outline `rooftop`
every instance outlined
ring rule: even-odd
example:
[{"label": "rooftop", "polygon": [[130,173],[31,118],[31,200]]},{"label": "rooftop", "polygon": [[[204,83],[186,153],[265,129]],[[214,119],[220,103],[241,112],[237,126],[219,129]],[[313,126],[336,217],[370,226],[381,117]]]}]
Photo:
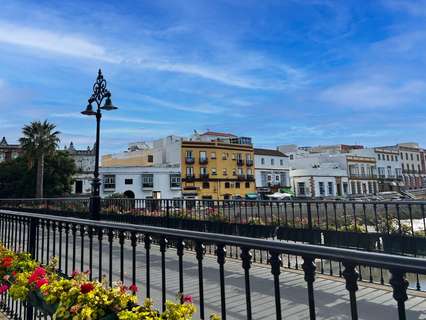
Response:
[{"label": "rooftop", "polygon": [[254,148],[254,154],[257,155],[273,156],[284,157],[288,157],[283,153],[277,150],[273,149],[272,149]]}]

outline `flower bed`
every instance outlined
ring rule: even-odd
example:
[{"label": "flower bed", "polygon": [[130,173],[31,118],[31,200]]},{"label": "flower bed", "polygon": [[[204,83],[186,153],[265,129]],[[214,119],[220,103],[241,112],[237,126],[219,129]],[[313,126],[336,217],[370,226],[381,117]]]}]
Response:
[{"label": "flower bed", "polygon": [[[88,273],[73,273],[70,278],[61,277],[55,268],[56,264],[55,258],[46,266],[42,266],[27,253],[16,253],[7,249],[0,244],[0,295],[8,292],[14,300],[25,301],[54,319],[92,320],[101,319],[138,320],[187,320],[192,319],[195,309],[190,296],[180,296],[179,299],[182,303],[167,301],[166,310],[162,313],[155,309],[152,301],[148,299],[141,305],[137,305],[136,286],[125,287],[122,283],[118,282],[112,287],[108,286],[106,282],[88,281]],[[211,319],[218,319],[215,315]]]}]

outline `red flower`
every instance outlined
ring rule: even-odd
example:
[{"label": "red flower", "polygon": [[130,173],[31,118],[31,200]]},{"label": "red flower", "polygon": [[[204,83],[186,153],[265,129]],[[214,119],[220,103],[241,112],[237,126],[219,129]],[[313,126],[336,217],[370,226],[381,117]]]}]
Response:
[{"label": "red flower", "polygon": [[185,295],[183,299],[184,303],[192,303],[193,301],[193,299],[191,295]]},{"label": "red flower", "polygon": [[2,266],[6,268],[8,268],[12,266],[13,258],[11,257],[4,257],[2,260]]},{"label": "red flower", "polygon": [[41,288],[43,285],[48,284],[48,280],[46,278],[42,278],[40,279],[36,282],[36,286],[39,288]]},{"label": "red flower", "polygon": [[94,285],[92,283],[88,282],[89,283],[85,283],[80,286],[80,289],[81,293],[85,294],[88,293],[94,289]]},{"label": "red flower", "polygon": [[36,282],[41,279],[45,277],[46,275],[46,271],[45,269],[41,267],[37,267],[33,272],[28,279],[28,283],[31,283],[29,284]]},{"label": "red flower", "polygon": [[134,293],[138,292],[138,287],[134,284],[132,284],[129,288],[130,291]]}]

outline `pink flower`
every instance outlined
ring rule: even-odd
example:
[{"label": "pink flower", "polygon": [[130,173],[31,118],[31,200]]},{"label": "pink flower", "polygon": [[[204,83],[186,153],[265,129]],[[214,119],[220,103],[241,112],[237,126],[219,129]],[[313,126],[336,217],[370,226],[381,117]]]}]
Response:
[{"label": "pink flower", "polygon": [[193,299],[191,295],[185,295],[183,298],[184,303],[192,303],[193,301]]},{"label": "pink flower", "polygon": [[39,288],[41,288],[43,285],[48,284],[48,280],[46,278],[42,278],[40,279],[36,282],[36,286]]},{"label": "pink flower", "polygon": [[79,272],[75,270],[71,273],[71,277],[75,277],[75,276],[79,275]]},{"label": "pink flower", "polygon": [[0,294],[2,294],[6,292],[9,288],[9,286],[5,284],[4,284],[0,286]]},{"label": "pink flower", "polygon": [[8,281],[10,277],[10,275],[4,275],[3,278],[4,281]]},{"label": "pink flower", "polygon": [[133,293],[139,292],[138,291],[138,287],[134,284],[132,284],[129,288],[129,290]]}]

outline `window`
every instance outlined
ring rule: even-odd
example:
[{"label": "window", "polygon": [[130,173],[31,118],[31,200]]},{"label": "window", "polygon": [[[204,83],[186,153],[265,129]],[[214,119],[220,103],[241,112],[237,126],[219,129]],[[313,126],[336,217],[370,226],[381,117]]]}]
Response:
[{"label": "window", "polygon": [[305,183],[303,182],[298,182],[298,191],[299,195],[305,195],[306,193],[305,187]]},{"label": "window", "polygon": [[238,168],[238,175],[241,176],[243,175],[243,171],[242,168]]},{"label": "window", "polygon": [[269,174],[268,173],[267,179],[268,181],[272,181],[272,176]]},{"label": "window", "polygon": [[170,188],[180,188],[181,184],[181,179],[179,174],[173,174],[171,175],[170,176]]},{"label": "window", "polygon": [[227,176],[227,169],[223,169],[223,175],[226,176]]},{"label": "window", "polygon": [[200,174],[203,175],[207,175],[208,173],[208,171],[206,167],[200,167]]},{"label": "window", "polygon": [[252,175],[252,170],[253,169],[249,168],[247,170],[247,175]]},{"label": "window", "polygon": [[378,160],[381,160],[381,155],[380,154],[376,155],[378,156]]},{"label": "window", "polygon": [[232,175],[235,176],[237,175],[235,167],[232,171]]},{"label": "window", "polygon": [[216,159],[216,153],[215,152],[211,152],[211,159]]},{"label": "window", "polygon": [[215,176],[217,175],[217,173],[216,168],[212,168],[211,170],[211,174]]},{"label": "window", "polygon": [[193,155],[192,150],[187,150],[186,153],[186,158],[193,158]]},{"label": "window", "polygon": [[328,194],[330,195],[334,195],[334,187],[333,182],[328,182]]},{"label": "window", "polygon": [[291,161],[292,160],[294,159],[294,155],[290,155],[289,157]]},{"label": "window", "polygon": [[202,187],[204,189],[209,189],[210,187],[209,182],[203,182]]},{"label": "window", "polygon": [[411,161],[413,161],[414,160],[413,155],[411,152],[410,157]]},{"label": "window", "polygon": [[230,183],[229,182],[225,182],[224,186],[226,187],[224,188],[228,188],[226,189],[230,188]]},{"label": "window", "polygon": [[324,182],[319,182],[319,192],[321,196],[324,196],[325,195],[325,191]]},{"label": "window", "polygon": [[207,155],[205,151],[200,151],[199,154],[200,160],[205,160],[207,159]]},{"label": "window", "polygon": [[143,174],[142,177],[142,188],[153,188],[153,174]]},{"label": "window", "polygon": [[398,161],[398,156],[395,156],[395,161]]},{"label": "window", "polygon": [[272,157],[270,160],[271,165],[274,165],[274,159]]},{"label": "window", "polygon": [[265,163],[265,159],[263,158],[261,158],[261,164],[264,165]]},{"label": "window", "polygon": [[248,152],[246,155],[246,160],[249,161],[251,160],[251,156]]},{"label": "window", "polygon": [[132,185],[133,183],[133,179],[125,179],[125,184],[128,185]]},{"label": "window", "polygon": [[280,165],[283,166],[283,161],[284,160],[280,159]]},{"label": "window", "polygon": [[280,176],[278,175],[275,176],[275,181],[279,182],[280,180]]},{"label": "window", "polygon": [[245,182],[245,188],[248,188],[246,189],[250,188],[251,184],[250,186],[250,182]]},{"label": "window", "polygon": [[115,188],[115,175],[105,175],[103,178],[104,189],[114,190]]},{"label": "window", "polygon": [[240,188],[240,182],[236,182],[235,184],[235,188]]},{"label": "window", "polygon": [[412,168],[413,174],[415,172],[415,168],[414,164],[412,164]]},{"label": "window", "polygon": [[222,160],[227,160],[227,155],[228,154],[224,153],[222,155]]},{"label": "window", "polygon": [[348,194],[348,183],[344,182],[343,183],[343,192],[344,194]]},{"label": "window", "polygon": [[187,167],[186,170],[186,175],[189,176],[193,176],[194,174],[193,167]]},{"label": "window", "polygon": [[390,159],[389,155],[386,155],[386,160],[389,161],[390,161]]},{"label": "window", "polygon": [[417,161],[420,161],[420,158],[418,153],[417,156]]}]

